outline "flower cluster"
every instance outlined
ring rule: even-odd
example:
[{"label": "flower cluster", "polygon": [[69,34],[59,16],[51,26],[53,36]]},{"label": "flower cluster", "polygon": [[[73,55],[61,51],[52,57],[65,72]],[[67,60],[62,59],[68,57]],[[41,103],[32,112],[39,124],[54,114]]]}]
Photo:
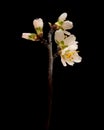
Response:
[{"label": "flower cluster", "polygon": [[73,27],[73,23],[70,21],[65,19],[67,18],[67,13],[64,13],[60,15],[57,22],[55,23],[57,26],[58,30],[56,30],[55,34],[54,38],[55,36],[55,41],[59,47],[60,48],[60,52],[59,53],[61,57],[61,63],[62,61],[63,66],[67,66],[67,64],[72,65],[70,66],[74,65],[75,61],[77,63],[81,62],[82,58],[78,55],[78,50],[77,52],[78,46],[78,42],[76,41],[76,37],[74,35],[67,31],[68,30],[72,28]]},{"label": "flower cluster", "polygon": [[[59,56],[60,54],[62,64],[64,65],[62,66],[67,66],[67,64],[71,65],[72,66],[75,64],[73,63],[77,63],[81,62],[82,59],[78,54],[79,51],[77,51],[78,47],[78,41],[76,41],[76,39],[75,35],[74,35],[67,31],[68,30],[73,28],[73,23],[71,21],[67,20],[66,21],[67,15],[67,13],[62,13],[59,17],[57,21],[54,25],[53,25],[49,23],[51,26],[49,27],[56,27],[54,28],[53,28],[55,32],[54,35],[54,39],[59,49],[58,52]],[[36,33],[24,33],[22,34],[22,38],[23,38],[34,41],[38,41],[42,39],[43,35],[43,21],[40,17],[39,19],[35,19],[33,22],[33,23]]]}]

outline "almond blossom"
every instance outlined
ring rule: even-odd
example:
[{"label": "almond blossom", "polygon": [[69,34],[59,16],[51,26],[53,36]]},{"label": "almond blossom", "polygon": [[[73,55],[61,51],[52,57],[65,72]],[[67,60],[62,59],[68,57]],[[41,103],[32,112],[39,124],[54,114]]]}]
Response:
[{"label": "almond blossom", "polygon": [[[55,40],[58,45],[61,49],[65,49],[63,48],[68,47],[70,51],[71,50],[76,50],[78,47],[77,43],[79,42],[76,41],[76,37],[68,32],[66,33],[66,31],[64,31],[60,29],[56,31],[55,34]],[[67,36],[65,35],[67,34]]]},{"label": "almond blossom", "polygon": [[[48,34],[48,40],[44,39],[43,36],[43,28],[44,24],[42,19],[40,18],[34,19],[33,21],[33,25],[35,29],[36,33],[22,33],[22,38],[29,40],[36,41],[41,41],[41,43],[45,43],[43,44],[48,46],[46,47],[49,47],[48,43],[49,41],[49,44],[52,44],[52,36],[54,33],[54,39],[57,45],[57,50],[56,54],[59,54],[61,58],[61,63],[62,61],[63,66],[67,66],[67,64],[71,65],[71,66],[75,64],[73,63],[77,63],[81,62],[82,59],[78,54],[79,51],[77,51],[78,47],[78,41],[76,41],[76,36],[67,31],[68,30],[73,28],[73,23],[71,21],[67,20],[66,21],[67,15],[67,13],[65,12],[61,14],[58,18],[57,22],[54,22],[56,23],[52,25],[49,21],[50,29],[50,30]],[[49,49],[52,51],[51,49],[53,48]],[[54,55],[53,53],[52,57]]]},{"label": "almond blossom", "polygon": [[36,31],[38,35],[42,34],[43,32],[43,20],[40,18],[36,19],[34,19],[33,24]]},{"label": "almond blossom", "polygon": [[67,13],[63,13],[59,16],[58,21],[54,24],[59,28],[60,28],[64,30],[72,29],[73,27],[73,23],[71,21],[67,20],[66,21],[67,15]]},{"label": "almond blossom", "polygon": [[[67,66],[68,65],[72,66],[75,64],[73,63],[78,63],[82,61],[82,57],[77,53],[80,51],[77,51],[78,47],[78,41],[76,41],[76,36],[67,31],[68,30],[73,28],[73,23],[71,21],[67,20],[66,21],[67,15],[66,11],[59,16],[57,21],[53,24],[52,24],[49,22],[50,29],[47,35],[47,38],[44,38],[43,35],[43,26],[44,24],[42,19],[41,18],[35,19],[33,21],[33,25],[35,29],[35,33],[22,33],[22,38],[34,41],[40,41],[46,48],[47,46],[48,58],[48,74],[47,72],[48,80],[48,110],[45,127],[48,130],[49,130],[50,126],[50,124],[52,111],[51,107],[52,109],[53,89],[52,83],[53,71],[53,65],[54,59],[58,56],[62,57],[60,58],[63,65],[63,66]],[[53,50],[54,46],[53,37],[54,34],[54,40],[56,43],[55,49],[56,51]],[[40,50],[39,51],[39,53],[42,53]]]},{"label": "almond blossom", "polygon": [[[68,63],[69,65],[73,66],[75,62],[76,63],[77,63],[81,62],[82,58],[78,55],[78,51],[73,50],[69,50],[69,48],[66,49],[66,47],[64,51],[64,49],[62,50],[60,55],[61,57],[61,61],[63,65],[63,66],[67,66]],[[66,64],[66,63],[67,63],[67,64]]]},{"label": "almond blossom", "polygon": [[[78,43],[77,45],[78,41],[77,43],[76,38],[75,36],[71,34],[66,31],[66,32],[60,29],[56,31],[55,34],[55,40],[58,45],[60,48],[61,49],[59,53],[61,57],[61,61],[63,65],[63,66],[67,66],[67,64],[72,65],[70,66],[74,65],[75,61],[77,63],[81,62],[82,58],[78,55],[78,51],[76,51],[78,48]],[[67,37],[66,35],[67,33]]]},{"label": "almond blossom", "polygon": [[22,33],[22,38],[29,40],[35,41],[38,40],[37,37],[38,36],[34,33]]}]

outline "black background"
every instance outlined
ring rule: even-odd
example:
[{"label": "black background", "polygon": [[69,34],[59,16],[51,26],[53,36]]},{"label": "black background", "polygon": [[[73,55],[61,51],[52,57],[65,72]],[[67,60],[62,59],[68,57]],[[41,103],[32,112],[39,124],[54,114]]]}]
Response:
[{"label": "black background", "polygon": [[[91,33],[88,34],[87,31],[89,31],[88,25],[92,26],[91,20],[89,20],[89,13],[93,16],[93,12],[89,11],[88,13],[89,3],[78,0],[64,0],[60,1],[50,0],[39,1],[35,1],[15,2],[13,8],[14,12],[12,16],[12,23],[13,33],[9,39],[11,42],[6,46],[5,50],[6,54],[5,63],[5,71],[4,75],[5,79],[6,79],[4,83],[5,88],[6,102],[3,104],[6,104],[5,110],[6,114],[6,119],[8,123],[8,128],[19,129],[40,130],[44,130],[44,126],[47,113],[47,82],[48,56],[47,49],[42,45],[38,42],[34,42],[26,40],[21,38],[22,32],[34,32],[33,21],[36,18],[42,18],[44,22],[44,36],[47,37],[48,29],[48,22],[54,23],[57,19],[60,14],[64,12],[68,13],[68,19],[74,22],[74,27],[71,31],[71,33],[75,34],[79,43],[79,54],[83,58],[81,63],[75,64],[72,68],[71,66],[63,67],[59,57],[55,59],[54,63],[53,74],[53,107],[51,123],[51,129],[54,130],[62,128],[63,129],[83,129],[87,128],[99,127],[98,118],[99,113],[97,110],[100,105],[100,101],[98,100],[99,94],[98,88],[93,84],[97,83],[97,75],[96,77],[97,70],[96,68],[98,67],[96,61],[97,56],[96,53],[96,43],[93,47],[92,41],[90,41]],[[12,39],[16,40],[12,42]]]}]

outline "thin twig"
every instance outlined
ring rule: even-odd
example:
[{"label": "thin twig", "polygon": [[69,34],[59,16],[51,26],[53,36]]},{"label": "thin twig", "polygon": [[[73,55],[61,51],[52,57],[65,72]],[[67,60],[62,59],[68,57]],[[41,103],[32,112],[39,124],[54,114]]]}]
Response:
[{"label": "thin twig", "polygon": [[53,93],[52,80],[53,66],[53,61],[52,46],[52,36],[53,32],[52,28],[49,32],[48,37],[49,43],[47,47],[48,49],[49,62],[48,63],[48,115],[46,123],[46,130],[49,130],[51,117],[52,109],[52,97]]}]

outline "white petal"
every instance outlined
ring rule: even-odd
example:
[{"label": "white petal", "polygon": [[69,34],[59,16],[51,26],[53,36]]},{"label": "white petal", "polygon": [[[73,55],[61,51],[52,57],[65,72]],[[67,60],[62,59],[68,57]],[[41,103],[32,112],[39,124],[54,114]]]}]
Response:
[{"label": "white petal", "polygon": [[59,16],[58,20],[61,21],[65,21],[67,17],[67,13],[63,13]]},{"label": "white petal", "polygon": [[74,64],[74,62],[72,61],[66,61],[69,65],[73,66]]},{"label": "white petal", "polygon": [[67,31],[64,30],[64,34],[69,35],[67,36],[71,35],[71,33]]},{"label": "white petal", "polygon": [[81,62],[82,59],[83,58],[78,55],[78,52],[75,52],[73,56],[74,62],[78,62],[77,63]]},{"label": "white petal", "polygon": [[69,48],[70,47],[67,47],[61,50],[61,54],[64,55],[67,50],[68,52]]},{"label": "white petal", "polygon": [[73,51],[78,49],[78,45],[77,44],[73,44],[73,45],[68,46],[69,50]]},{"label": "white petal", "polygon": [[34,28],[40,28],[38,27],[43,28],[43,20],[40,18],[36,19],[35,18],[33,22]]},{"label": "white petal", "polygon": [[37,35],[34,33],[22,33],[22,38],[29,40],[35,41],[39,40],[37,38]]},{"label": "white petal", "polygon": [[67,20],[68,21],[64,21],[63,25],[62,23],[62,28],[65,30],[72,29],[73,27],[73,23],[71,21]]},{"label": "white petal", "polygon": [[27,39],[29,39],[29,36],[32,34],[30,33],[22,33],[22,38]]},{"label": "white petal", "polygon": [[66,51],[65,49],[67,48],[61,50],[61,54],[64,55]]},{"label": "white petal", "polygon": [[60,42],[64,40],[64,32],[60,29],[56,31],[55,34],[55,41],[58,42],[56,41]]},{"label": "white petal", "polygon": [[73,35],[71,35],[65,39],[64,40],[64,41],[66,45],[71,45],[74,41],[75,43],[76,37]]},{"label": "white petal", "polygon": [[81,62],[82,58],[82,56],[81,58],[78,54],[78,56],[74,57],[74,61],[77,63]]},{"label": "white petal", "polygon": [[67,66],[67,65],[63,57],[61,55],[61,61],[63,65],[63,66]]}]

